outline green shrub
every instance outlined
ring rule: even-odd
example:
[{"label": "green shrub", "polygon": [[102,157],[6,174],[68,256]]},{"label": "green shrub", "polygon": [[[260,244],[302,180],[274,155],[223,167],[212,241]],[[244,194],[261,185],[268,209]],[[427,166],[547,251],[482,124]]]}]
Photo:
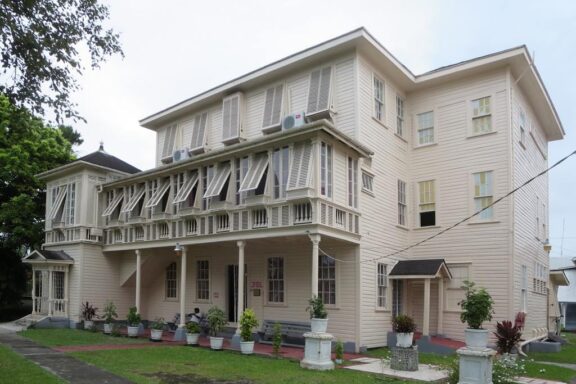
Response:
[{"label": "green shrub", "polygon": [[186,327],[187,333],[192,334],[199,334],[201,333],[201,329],[199,324],[195,322],[190,322],[186,324]]},{"label": "green shrub", "polygon": [[416,327],[416,326],[412,318],[406,315],[397,315],[393,320],[392,324],[394,332],[399,333],[411,333],[415,331]]},{"label": "green shrub", "polygon": [[489,293],[483,288],[475,288],[475,283],[468,281],[464,281],[464,287],[466,291],[465,297],[462,301],[458,302],[462,309],[460,316],[460,318],[463,323],[467,323],[470,329],[482,329],[482,323],[485,321],[490,321],[494,312],[493,307],[494,302]]},{"label": "green shrub", "polygon": [[273,354],[277,357],[279,356],[282,342],[281,325],[277,321],[274,325],[273,332]]},{"label": "green shrub", "polygon": [[151,323],[150,328],[156,330],[163,330],[164,328],[165,322],[163,318],[162,317],[158,317]]},{"label": "green shrub", "polygon": [[139,313],[137,312],[137,308],[135,307],[130,307],[128,312],[127,319],[128,326],[134,326],[132,327],[138,326],[141,322],[141,317]]},{"label": "green shrub", "polygon": [[240,334],[242,341],[252,341],[253,337],[252,332],[253,328],[258,327],[259,323],[255,314],[253,310],[248,307],[242,314],[240,318],[240,328],[241,332]]},{"label": "green shrub", "polygon": [[113,302],[112,301],[108,301],[105,306],[103,310],[103,315],[105,322],[105,323],[109,324],[113,322],[112,321],[118,317],[118,315],[116,311],[117,309]]},{"label": "green shrub", "polygon": [[344,345],[342,341],[340,340],[339,339],[336,343],[335,348],[335,358],[339,360],[343,360],[344,350]]},{"label": "green shrub", "polygon": [[318,296],[313,296],[313,297],[309,299],[309,305],[306,309],[310,314],[310,318],[322,319],[326,319],[327,317],[327,313],[324,306],[322,299]]},{"label": "green shrub", "polygon": [[207,315],[207,320],[209,325],[210,335],[216,337],[224,328],[228,323],[226,319],[225,314],[221,309],[216,306],[213,306],[208,310]]}]

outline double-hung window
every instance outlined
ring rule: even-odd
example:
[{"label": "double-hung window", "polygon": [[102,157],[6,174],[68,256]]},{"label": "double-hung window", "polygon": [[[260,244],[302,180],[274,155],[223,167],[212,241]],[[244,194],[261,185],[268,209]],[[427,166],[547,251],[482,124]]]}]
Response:
[{"label": "double-hung window", "polygon": [[289,154],[290,152],[289,147],[285,146],[287,147],[278,148],[273,151],[272,161],[273,169],[273,193],[274,199],[282,199],[286,197],[286,190],[288,181],[289,165]]},{"label": "double-hung window", "polygon": [[267,276],[268,280],[268,302],[277,304],[280,303],[284,303],[284,259],[281,257],[269,257],[268,260]]},{"label": "double-hung window", "polygon": [[66,202],[67,222],[67,224],[72,225],[75,223],[75,215],[76,193],[76,183],[72,183],[67,185],[68,190]]},{"label": "double-hung window", "polygon": [[478,216],[478,220],[493,220],[493,207],[486,208],[492,204],[493,200],[493,172],[491,171],[473,173],[474,185],[474,200],[475,212],[485,209]]},{"label": "double-hung window", "polygon": [[447,264],[452,278],[446,281],[446,309],[456,311],[461,309],[458,303],[465,297],[465,291],[464,287],[465,281],[470,281],[470,264],[466,263],[460,264]]},{"label": "double-hung window", "polygon": [[401,180],[397,180],[397,188],[398,210],[398,224],[406,227],[406,217],[407,205],[406,200],[407,202],[406,195],[406,183]]},{"label": "double-hung window", "polygon": [[177,265],[174,261],[166,268],[165,273],[165,299],[177,299]]},{"label": "double-hung window", "polygon": [[481,98],[477,99],[471,101],[472,119],[472,134],[475,135],[492,132],[491,100],[491,96]]},{"label": "double-hung window", "polygon": [[318,293],[324,304],[332,305],[336,305],[336,265],[334,259],[326,255],[320,255],[319,259],[318,278]]},{"label": "double-hung window", "polygon": [[321,195],[330,198],[332,197],[333,181],[332,179],[333,177],[332,160],[333,156],[332,150],[332,146],[322,142],[321,145],[321,187]]},{"label": "double-hung window", "polygon": [[358,206],[358,179],[358,160],[348,156],[348,174],[347,178],[348,196],[348,204],[350,207],[357,208]]},{"label": "double-hung window", "polygon": [[436,226],[436,213],[435,190],[435,180],[429,180],[427,181],[423,181],[418,183],[419,189],[419,223],[421,227]]},{"label": "double-hung window", "polygon": [[196,277],[196,296],[197,300],[202,300],[206,301],[210,299],[210,281],[209,260],[197,260]]},{"label": "double-hung window", "polygon": [[435,143],[434,120],[434,111],[428,111],[417,115],[417,129],[418,145],[420,146]]},{"label": "double-hung window", "polygon": [[383,122],[384,120],[385,106],[384,101],[385,89],[384,82],[380,79],[374,75],[373,78],[373,86],[374,108],[374,117],[379,121]]},{"label": "double-hung window", "polygon": [[396,133],[401,137],[405,136],[404,135],[404,99],[403,99],[398,95],[396,95],[396,110],[397,114],[396,127]]},{"label": "double-hung window", "polygon": [[377,263],[377,290],[378,288],[377,297],[377,306],[381,308],[385,308],[387,303],[386,301],[387,293],[388,282],[387,273],[387,265],[383,263]]}]

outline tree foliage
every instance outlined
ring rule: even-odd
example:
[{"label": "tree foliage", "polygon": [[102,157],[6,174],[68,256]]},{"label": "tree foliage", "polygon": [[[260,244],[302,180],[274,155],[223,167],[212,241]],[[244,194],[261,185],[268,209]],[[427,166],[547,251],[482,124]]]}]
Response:
[{"label": "tree foliage", "polygon": [[1,64],[0,81],[0,93],[4,93],[14,105],[27,107],[34,114],[43,116],[45,106],[55,113],[57,122],[64,118],[80,118],[70,97],[71,93],[79,88],[78,82],[74,76],[81,75],[84,68],[81,58],[83,49],[87,48],[90,55],[92,68],[96,68],[110,56],[114,54],[123,54],[119,42],[119,35],[103,25],[109,19],[109,11],[106,6],[99,4],[97,0],[0,0],[0,60]]}]

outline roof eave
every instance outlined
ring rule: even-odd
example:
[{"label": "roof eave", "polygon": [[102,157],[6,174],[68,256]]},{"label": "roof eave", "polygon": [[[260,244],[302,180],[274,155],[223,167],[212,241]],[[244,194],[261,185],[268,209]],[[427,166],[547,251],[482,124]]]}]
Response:
[{"label": "roof eave", "polygon": [[85,168],[93,168],[109,172],[113,172],[122,174],[127,175],[131,174],[119,170],[95,164],[81,160],[77,160],[59,167],[34,175],[40,180],[48,180],[53,178],[60,174],[72,171],[76,168],[80,169]]}]

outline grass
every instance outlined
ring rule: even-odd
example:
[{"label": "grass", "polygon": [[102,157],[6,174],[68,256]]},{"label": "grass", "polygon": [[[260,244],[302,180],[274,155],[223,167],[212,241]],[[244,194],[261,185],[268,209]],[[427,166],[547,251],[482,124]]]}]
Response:
[{"label": "grass", "polygon": [[536,361],[545,361],[550,362],[563,363],[576,364],[576,333],[564,333],[562,336],[569,342],[561,347],[563,348],[560,353],[542,353],[532,352],[528,354],[530,358]]},{"label": "grass", "polygon": [[39,383],[48,384],[65,383],[54,376],[43,369],[12,351],[7,347],[0,345],[0,383],[20,383],[24,384],[31,383]]},{"label": "grass", "polygon": [[125,337],[114,337],[98,332],[94,332],[82,330],[64,329],[29,329],[20,333],[20,335],[28,338],[42,345],[49,347],[53,347],[77,345],[94,345],[117,344],[144,343],[148,342],[148,340],[140,338],[133,339]]},{"label": "grass", "polygon": [[526,361],[525,368],[526,372],[524,376],[536,378],[540,378],[552,380],[565,382],[569,382],[576,377],[576,371],[571,369],[547,364],[544,364],[536,362]]}]

